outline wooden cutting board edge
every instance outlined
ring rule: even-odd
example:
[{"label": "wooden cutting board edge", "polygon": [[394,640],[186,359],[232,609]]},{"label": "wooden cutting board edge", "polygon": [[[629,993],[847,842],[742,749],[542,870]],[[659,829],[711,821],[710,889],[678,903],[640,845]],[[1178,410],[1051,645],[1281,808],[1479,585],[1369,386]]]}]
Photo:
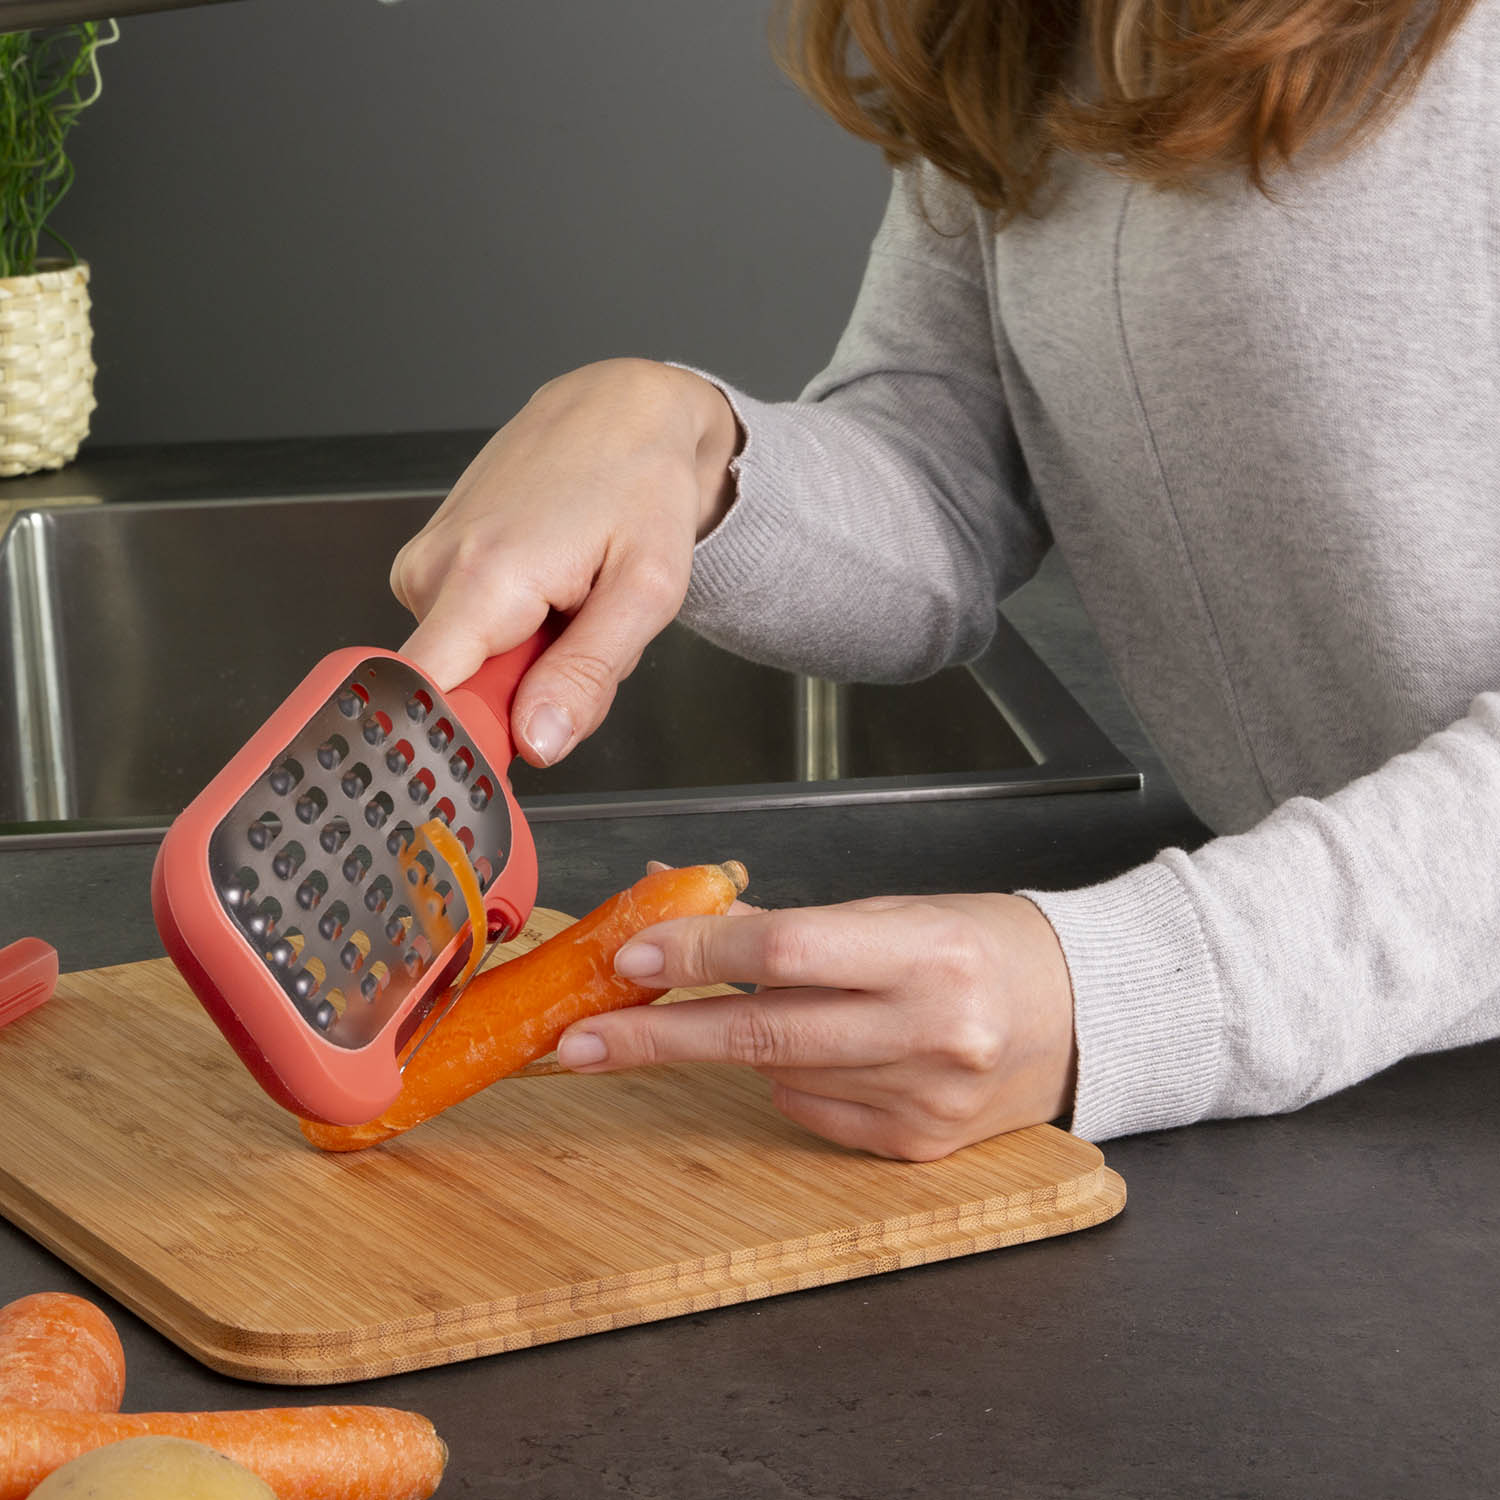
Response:
[{"label": "wooden cutting board edge", "polygon": [[[1123,1178],[1103,1164],[1079,1180],[1076,1197],[1062,1184],[1053,1203],[956,1214],[952,1221],[919,1228],[907,1223],[873,1227],[843,1244],[793,1255],[782,1246],[770,1246],[769,1262],[719,1268],[666,1267],[657,1279],[619,1289],[588,1291],[518,1309],[434,1318],[426,1328],[409,1321],[335,1337],[315,1332],[259,1334],[211,1319],[153,1278],[144,1286],[137,1266],[127,1280],[105,1245],[81,1234],[75,1222],[60,1234],[45,1207],[0,1173],[0,1207],[11,1220],[183,1350],[220,1374],[252,1382],[276,1385],[324,1385],[366,1380],[608,1331],[1003,1248],[1092,1227],[1120,1213],[1127,1197]],[[889,1242],[899,1233],[900,1249]]]}]

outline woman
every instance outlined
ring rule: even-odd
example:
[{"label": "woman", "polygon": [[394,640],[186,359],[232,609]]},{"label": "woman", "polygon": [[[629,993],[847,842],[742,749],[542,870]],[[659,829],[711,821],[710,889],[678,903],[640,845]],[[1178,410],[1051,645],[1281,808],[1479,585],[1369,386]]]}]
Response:
[{"label": "woman", "polygon": [[1083,891],[901,899],[665,924],[622,949],[619,970],[673,984],[738,979],[769,987],[756,996],[597,1018],[568,1033],[562,1061],[590,1072],[651,1060],[722,1058],[759,1066],[787,1116],[847,1146],[919,1159],[1062,1113],[1087,1138],[1296,1107],[1412,1054],[1500,1034],[1500,175],[1500,2],[1482,0],[807,0],[789,21],[796,74],[840,121],[882,146],[898,172],[857,305],[831,364],[795,404],[766,404],[684,368],[615,360],[553,380],[492,440],[393,569],[393,587],[421,622],[406,648],[446,686],[533,630],[551,605],[574,618],[519,690],[514,722],[528,760],[551,763],[596,726],[646,641],[677,613],[715,642],[767,661],[845,678],[915,678],[984,649],[998,603],[1057,544],[1134,707],[1214,839]]}]

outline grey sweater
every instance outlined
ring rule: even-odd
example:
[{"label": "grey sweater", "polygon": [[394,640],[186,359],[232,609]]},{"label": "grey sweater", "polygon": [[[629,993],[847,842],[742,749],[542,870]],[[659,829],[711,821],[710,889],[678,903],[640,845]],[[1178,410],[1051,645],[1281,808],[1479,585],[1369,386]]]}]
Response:
[{"label": "grey sweater", "polygon": [[[794,403],[765,403],[725,386],[748,434],[729,516],[698,548],[684,619],[711,639],[754,658],[847,679],[904,680],[978,654],[992,635],[997,604],[1059,546],[1132,705],[1194,809],[1218,836],[1192,855],[1175,850],[1092,889],[1032,895],[1058,933],[1073,977],[1080,1065],[1072,1128],[1092,1140],[1215,1117],[1293,1110],[1409,1055],[1500,1035],[1500,289],[1500,0],[1482,0],[1411,103],[1381,134],[1340,163],[1282,174],[1272,203],[1236,179],[1193,195],[1152,190],[1073,159],[1060,161],[1049,210],[995,233],[971,203],[929,173],[897,179],[851,321],[828,367]],[[925,224],[912,199],[919,180],[940,231]]]}]

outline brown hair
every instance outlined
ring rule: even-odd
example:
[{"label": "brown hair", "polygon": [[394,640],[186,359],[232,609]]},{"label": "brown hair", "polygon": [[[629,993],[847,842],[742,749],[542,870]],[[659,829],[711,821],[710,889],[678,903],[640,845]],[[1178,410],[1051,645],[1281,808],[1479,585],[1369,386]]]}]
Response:
[{"label": "brown hair", "polygon": [[[1034,212],[1051,153],[1058,148],[1097,160],[1132,178],[1165,186],[1187,186],[1211,172],[1239,169],[1263,192],[1269,173],[1307,147],[1329,156],[1356,145],[1391,115],[1466,16],[1475,0],[782,0],[777,31],[781,61],[794,80],[848,130],[880,146],[893,165],[925,158],[1004,222],[1019,212]],[[1096,81],[1085,99],[1071,86],[1079,46],[1086,46]]]}]

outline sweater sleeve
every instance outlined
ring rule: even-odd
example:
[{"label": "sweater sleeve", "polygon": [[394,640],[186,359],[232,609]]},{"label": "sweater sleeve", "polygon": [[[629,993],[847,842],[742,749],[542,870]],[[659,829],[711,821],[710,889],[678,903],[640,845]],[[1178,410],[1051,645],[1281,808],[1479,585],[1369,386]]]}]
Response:
[{"label": "sweater sleeve", "polygon": [[747,440],[734,466],[736,499],[723,523],[698,546],[683,618],[696,632],[738,654],[785,668],[845,680],[912,680],[981,653],[994,633],[997,602],[1033,573],[1049,541],[1005,406],[975,214],[926,173],[897,175],[852,316],[829,365],[793,403],[758,401],[709,375],[733,404]]},{"label": "sweater sleeve", "polygon": [[1285,1112],[1346,1087],[1409,1055],[1477,1042],[1500,1034],[1500,853],[1500,692],[1478,696],[1467,717],[1322,800],[1291,799],[1245,834],[1216,838],[1192,854],[1167,849],[1154,861],[1098,886],[1068,892],[1025,892],[1047,915],[1064,949],[1074,985],[1079,1074],[1072,1129],[1094,1141],[1209,1118]]}]

